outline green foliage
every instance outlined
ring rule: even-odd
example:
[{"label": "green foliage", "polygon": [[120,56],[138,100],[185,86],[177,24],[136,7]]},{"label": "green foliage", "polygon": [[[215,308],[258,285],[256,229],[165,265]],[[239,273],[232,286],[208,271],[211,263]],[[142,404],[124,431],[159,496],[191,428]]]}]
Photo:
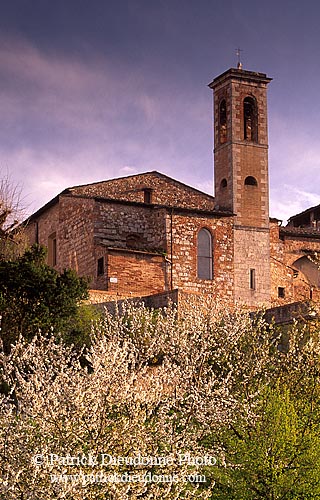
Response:
[{"label": "green foliage", "polygon": [[[29,339],[40,329],[47,333],[52,330],[64,334],[67,338],[75,327],[81,324],[78,308],[78,304],[80,300],[87,298],[87,283],[85,279],[78,277],[73,270],[64,270],[61,274],[46,264],[46,250],[42,247],[35,245],[15,261],[0,261],[0,313],[2,317],[1,326],[1,336],[7,350],[20,334]],[[79,318],[78,325],[76,325],[77,316]]]},{"label": "green foliage", "polygon": [[251,398],[248,414],[238,414],[233,422],[223,426],[211,436],[211,444],[215,443],[223,450],[220,459],[220,465],[212,473],[216,483],[212,500],[221,500],[227,498],[231,500],[281,500],[320,499],[320,367],[319,344],[319,324],[315,327],[295,324],[286,330],[287,350],[285,354],[270,350],[269,355],[261,359],[266,377],[258,383],[256,396]]},{"label": "green foliage", "polygon": [[[80,351],[51,336],[39,335],[28,343],[20,339],[8,355],[0,354],[0,374],[4,388],[0,397],[0,478],[4,477],[3,490],[6,499],[13,500],[19,497],[41,499],[103,500],[110,498],[119,500],[200,498],[208,500],[320,500],[320,323],[294,324],[285,328],[285,343],[282,332],[267,324],[261,316],[254,319],[246,312],[228,310],[216,301],[210,308],[200,310],[192,305],[178,313],[172,308],[157,312],[129,304],[97,321],[92,329],[89,348]],[[40,467],[32,462],[32,456],[39,453],[56,453],[60,456],[107,453],[117,456],[171,456],[174,463],[163,466],[147,465],[138,470],[147,473],[177,473],[182,480],[172,484],[151,483],[109,484],[50,483],[49,473],[78,473],[80,469],[75,467],[63,468],[58,462],[50,470],[46,463]],[[86,338],[88,321],[92,316],[91,308],[80,308],[73,319],[69,319],[67,340],[72,343],[76,330]],[[196,457],[213,456],[218,462],[210,465],[179,463],[177,459],[181,454]],[[111,472],[139,471],[122,464],[102,469]],[[183,479],[194,473],[205,475],[205,482],[195,484]],[[81,470],[89,474],[97,470],[87,465]]]},{"label": "green foliage", "polygon": [[63,336],[64,340],[67,344],[72,344],[79,348],[83,346],[90,346],[91,340],[91,332],[93,324],[101,319],[102,313],[98,308],[92,305],[84,304],[79,304],[75,314],[69,316],[66,320],[64,324]]}]

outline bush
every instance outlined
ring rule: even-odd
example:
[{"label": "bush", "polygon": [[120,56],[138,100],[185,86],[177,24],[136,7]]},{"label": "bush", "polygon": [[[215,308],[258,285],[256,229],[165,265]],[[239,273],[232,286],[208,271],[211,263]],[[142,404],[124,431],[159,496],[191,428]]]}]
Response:
[{"label": "bush", "polygon": [[0,261],[0,296],[1,336],[6,350],[10,350],[10,345],[21,335],[30,340],[39,329],[45,332],[53,331],[62,333],[67,336],[71,333],[70,326],[71,320],[77,318],[79,301],[88,297],[88,288],[86,280],[78,277],[74,271],[66,270],[61,274],[46,264],[46,250],[42,247],[35,245],[15,261]]},{"label": "bush", "polygon": [[[57,339],[39,334],[29,343],[20,338],[9,354],[0,356],[1,376],[8,393],[1,396],[0,417],[1,493],[6,500],[27,499],[68,499],[77,500],[191,498],[240,500],[255,499],[319,499],[320,421],[319,356],[318,327],[311,329],[307,339],[303,328],[295,324],[287,333],[288,349],[285,354],[278,349],[280,336],[259,317],[252,322],[248,313],[227,312],[223,304],[212,304],[207,313],[191,306],[178,316],[173,308],[157,312],[128,304],[122,314],[108,315],[95,325],[89,348],[81,354]],[[140,457],[162,457],[163,462],[125,463],[124,457],[136,459]],[[145,481],[112,481],[116,473],[120,477],[127,474],[144,476]],[[177,478],[172,481],[146,480],[152,476]],[[114,463],[103,463],[102,454],[114,457]],[[81,363],[83,355],[88,363]]]}]

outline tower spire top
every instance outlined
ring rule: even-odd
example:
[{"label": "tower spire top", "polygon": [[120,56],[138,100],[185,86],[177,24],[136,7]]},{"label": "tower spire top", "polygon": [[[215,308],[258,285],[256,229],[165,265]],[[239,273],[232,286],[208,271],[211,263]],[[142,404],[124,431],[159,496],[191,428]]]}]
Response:
[{"label": "tower spire top", "polygon": [[243,52],[243,49],[241,49],[238,47],[239,48],[235,49],[237,57],[237,69],[242,69],[241,56],[241,52]]}]

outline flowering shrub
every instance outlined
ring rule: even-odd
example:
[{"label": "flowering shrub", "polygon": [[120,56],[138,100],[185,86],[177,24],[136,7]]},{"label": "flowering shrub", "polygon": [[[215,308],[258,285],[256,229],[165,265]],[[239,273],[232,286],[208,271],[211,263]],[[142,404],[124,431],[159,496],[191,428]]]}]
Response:
[{"label": "flowering shrub", "polygon": [[[285,470],[297,469],[302,453],[306,464],[312,460],[317,467],[318,456],[311,442],[318,436],[318,388],[319,350],[313,334],[307,340],[304,331],[294,325],[285,354],[278,349],[279,335],[261,318],[251,319],[247,313],[226,310],[222,304],[212,304],[207,310],[192,302],[179,317],[173,307],[160,312],[128,304],[122,314],[106,315],[93,329],[90,348],[79,352],[55,338],[39,333],[29,344],[20,338],[7,355],[2,353],[0,357],[2,388],[0,411],[0,497],[9,500],[33,500],[68,499],[73,500],[183,498],[299,498],[292,496],[271,496],[271,492],[284,491]],[[315,487],[314,476],[308,475],[308,484]],[[305,446],[309,446],[309,459],[305,452]],[[266,487],[264,474],[269,474]],[[255,458],[257,462],[257,474],[254,468]]]}]

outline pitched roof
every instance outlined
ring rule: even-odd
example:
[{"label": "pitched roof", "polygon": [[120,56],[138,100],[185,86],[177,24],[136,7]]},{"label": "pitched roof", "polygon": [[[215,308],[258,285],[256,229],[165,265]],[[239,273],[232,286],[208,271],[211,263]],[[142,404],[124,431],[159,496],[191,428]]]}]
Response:
[{"label": "pitched roof", "polygon": [[157,171],[151,171],[145,173],[137,174],[68,188],[68,193],[72,195],[85,195],[95,197],[132,201],[143,201],[143,190],[150,190],[152,193],[152,203],[170,206],[174,206],[214,210],[214,197]]},{"label": "pitched roof", "polygon": [[280,232],[279,230],[280,235],[287,236],[292,236],[303,237],[320,239],[320,231],[314,228],[310,227],[302,227],[304,228],[289,226],[285,226],[287,227],[280,227]]},{"label": "pitched roof", "polygon": [[312,212],[316,210],[320,210],[320,204],[315,206],[314,206],[307,209],[295,215],[292,216],[287,220],[291,221],[296,218],[307,214]]},{"label": "pitched roof", "polygon": [[92,187],[111,184],[117,181],[120,181],[128,179],[141,178],[148,175],[157,177],[165,180],[168,182],[176,184],[200,194],[214,199],[214,197],[182,182],[167,175],[154,170],[155,171],[150,171],[131,175],[127,176],[123,176],[106,180],[93,182],[88,184],[78,185],[71,187],[67,188],[67,190],[78,190],[79,188]]},{"label": "pitched roof", "polygon": [[152,194],[152,199],[150,205],[158,205],[169,208],[180,208],[178,209],[206,212],[213,212],[217,215],[224,216],[229,216],[233,214],[227,211],[215,210],[215,201],[214,197],[197,189],[156,171],[151,171],[144,173],[137,174],[67,188],[43,206],[28,218],[28,221],[39,216],[48,209],[58,203],[59,197],[64,195],[78,197],[92,198],[100,201],[111,202],[111,201],[137,204],[144,204],[144,191],[150,191]]}]

